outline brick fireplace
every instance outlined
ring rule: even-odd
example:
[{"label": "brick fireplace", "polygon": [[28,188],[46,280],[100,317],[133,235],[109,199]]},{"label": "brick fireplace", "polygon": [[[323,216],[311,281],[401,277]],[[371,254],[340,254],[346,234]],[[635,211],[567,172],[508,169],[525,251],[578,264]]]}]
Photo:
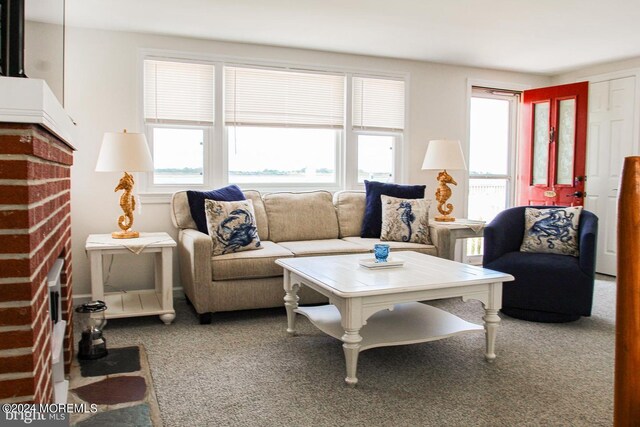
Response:
[{"label": "brick fireplace", "polygon": [[69,372],[70,361],[73,354],[72,315],[71,217],[70,212],[70,169],[73,158],[73,148],[48,127],[41,124],[1,122],[0,127],[0,402],[24,402],[53,403],[52,350],[52,326],[47,275],[58,258],[64,259],[61,276],[61,318],[67,321],[63,343],[65,371]]}]

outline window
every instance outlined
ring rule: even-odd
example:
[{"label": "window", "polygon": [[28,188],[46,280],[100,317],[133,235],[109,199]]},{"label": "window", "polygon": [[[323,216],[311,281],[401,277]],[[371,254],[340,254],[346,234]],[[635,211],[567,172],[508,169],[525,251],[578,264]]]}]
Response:
[{"label": "window", "polygon": [[[468,218],[490,222],[498,213],[511,205],[513,197],[512,180],[512,167],[516,134],[517,107],[519,95],[515,93],[473,87],[470,109],[470,136]],[[467,239],[467,256],[482,256],[482,239]]]},{"label": "window", "polygon": [[214,112],[214,65],[194,63],[144,60],[144,116],[154,162],[154,169],[151,180],[152,186],[201,185],[205,184],[205,149],[209,142],[209,131],[213,128]]},{"label": "window", "polygon": [[152,135],[153,147],[152,155],[154,162],[153,182],[160,185],[185,184],[191,184],[200,185],[204,184],[204,144],[206,129],[189,127],[182,128],[154,126]]},{"label": "window", "polygon": [[393,180],[393,149],[396,137],[392,136],[358,134],[358,182],[363,183],[365,179],[383,182],[389,182]]},{"label": "window", "polygon": [[365,179],[392,183],[400,161],[400,148],[405,129],[405,78],[373,76],[328,70],[313,70],[306,67],[288,68],[258,64],[242,64],[200,59],[164,59],[150,54],[143,60],[144,122],[154,162],[154,171],[146,177],[146,190],[153,193],[166,193],[188,188],[212,188],[234,183],[242,186],[267,190],[286,187],[310,189],[322,188],[334,190],[360,187]]},{"label": "window", "polygon": [[229,171],[228,176],[229,182],[267,184],[308,184],[313,183],[338,184],[338,153],[340,146],[340,138],[344,124],[344,89],[345,77],[340,75],[227,66],[225,70],[225,121],[227,128],[227,142]]},{"label": "window", "polygon": [[405,82],[401,80],[395,80],[354,76],[352,82],[352,93],[353,115],[352,120],[353,132],[357,138],[358,166],[358,183],[363,183],[365,179],[391,183],[394,179],[394,151],[402,136],[404,128],[405,104]]}]

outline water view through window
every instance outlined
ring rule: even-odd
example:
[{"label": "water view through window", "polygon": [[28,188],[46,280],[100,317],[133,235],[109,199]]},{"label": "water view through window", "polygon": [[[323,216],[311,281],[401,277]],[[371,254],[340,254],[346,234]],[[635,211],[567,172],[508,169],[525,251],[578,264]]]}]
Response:
[{"label": "water view through window", "polygon": [[154,184],[204,184],[203,172],[204,158],[204,129],[166,128],[157,126],[153,131],[153,149],[154,171],[153,180]]},{"label": "water view through window", "polygon": [[393,177],[393,144],[395,137],[391,136],[377,135],[358,135],[358,182],[362,184],[365,180],[373,180],[381,182],[390,182]]},{"label": "water view through window", "polygon": [[227,127],[228,155],[229,174],[228,179],[230,183],[336,183],[337,151],[340,131],[331,129],[283,128],[261,127]]}]

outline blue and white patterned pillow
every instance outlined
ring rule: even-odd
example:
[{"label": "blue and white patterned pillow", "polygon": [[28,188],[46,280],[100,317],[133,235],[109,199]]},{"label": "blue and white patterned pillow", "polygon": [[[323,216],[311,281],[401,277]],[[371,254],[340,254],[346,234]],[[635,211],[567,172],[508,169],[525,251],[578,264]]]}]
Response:
[{"label": "blue and white patterned pillow", "polygon": [[213,255],[220,255],[224,254],[257,249],[262,249],[257,229],[253,205],[251,200],[246,200],[230,202],[224,202],[207,199],[205,201],[205,213],[208,233],[211,237],[213,244]]},{"label": "blue and white patterned pillow", "polygon": [[520,251],[525,252],[546,253],[575,256],[573,257],[579,257],[578,236],[578,232],[580,216],[583,207],[579,206],[577,207],[555,208],[545,208],[541,209],[533,208],[525,208],[525,231],[523,240]]},{"label": "blue and white patterned pillow", "polygon": [[429,232],[429,211],[431,200],[421,199],[404,199],[381,195],[382,211],[382,224],[380,240],[385,241],[397,241],[418,243],[425,244],[431,244]]}]

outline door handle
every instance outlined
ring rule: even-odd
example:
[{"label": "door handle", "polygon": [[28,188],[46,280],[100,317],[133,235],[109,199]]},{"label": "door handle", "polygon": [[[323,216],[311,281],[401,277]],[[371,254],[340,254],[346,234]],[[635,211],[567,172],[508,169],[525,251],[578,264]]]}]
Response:
[{"label": "door handle", "polygon": [[566,195],[566,197],[576,197],[581,198],[579,197],[584,197],[588,194],[585,193],[587,192],[577,191],[571,194]]}]

